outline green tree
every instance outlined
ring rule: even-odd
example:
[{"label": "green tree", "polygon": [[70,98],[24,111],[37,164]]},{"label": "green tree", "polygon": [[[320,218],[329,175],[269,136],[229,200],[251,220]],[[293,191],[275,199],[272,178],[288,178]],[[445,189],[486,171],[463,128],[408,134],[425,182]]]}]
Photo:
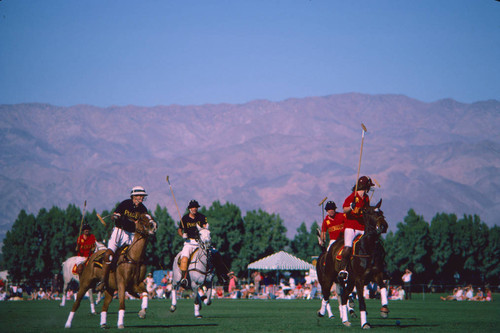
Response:
[{"label": "green tree", "polygon": [[241,214],[241,210],[234,204],[228,202],[223,205],[218,201],[214,201],[208,210],[203,208],[201,212],[206,215],[211,232],[212,242],[214,246],[221,254],[225,264],[237,274],[245,270],[245,263],[240,257],[240,253],[243,245],[244,237],[244,228],[245,228]]},{"label": "green tree", "polygon": [[147,260],[148,270],[161,269],[172,269],[173,262],[176,255],[182,248],[182,238],[177,235],[177,229],[178,227],[168,212],[166,208],[163,208],[157,205],[153,216],[158,225],[158,230],[154,236],[150,237],[147,248],[146,256]]},{"label": "green tree", "polygon": [[385,243],[386,253],[386,262],[388,270],[392,274],[393,278],[398,274],[400,279],[401,272],[408,267],[414,274],[414,281],[419,281],[423,282],[428,281],[431,275],[427,270],[430,266],[431,247],[429,241],[429,226],[422,216],[417,215],[413,209],[410,209],[407,216],[404,219],[404,223],[398,223],[397,227],[398,229],[394,235],[391,231],[387,236]]},{"label": "green tree", "polygon": [[18,282],[32,275],[35,264],[35,260],[38,254],[39,249],[37,244],[38,234],[35,217],[33,214],[27,214],[25,210],[21,210],[10,231],[7,231],[3,244],[2,250],[6,267],[9,272],[9,277],[13,282]]},{"label": "green tree", "polygon": [[246,265],[256,260],[284,249],[288,245],[289,241],[286,235],[286,229],[283,224],[283,220],[277,215],[268,213],[260,209],[257,211],[248,211],[244,219],[245,231],[244,244],[241,255]]},{"label": "green tree", "polygon": [[316,256],[319,255],[320,249],[318,243],[317,235],[316,231],[319,227],[316,221],[312,223],[311,227],[309,232],[304,221],[296,230],[298,230],[294,238],[290,243],[291,250],[294,255],[306,261],[310,262],[312,256]]},{"label": "green tree", "polygon": [[453,277],[456,272],[456,268],[461,266],[460,263],[462,259],[456,252],[454,236],[457,225],[457,215],[441,213],[436,215],[431,221],[430,229],[430,244],[432,251],[431,261],[432,263],[432,270],[435,274],[434,279],[441,283],[445,283],[453,280]]},{"label": "green tree", "polygon": [[489,231],[488,240],[488,244],[484,252],[483,261],[480,266],[484,268],[484,277],[486,282],[495,285],[500,285],[500,226],[493,226]]}]

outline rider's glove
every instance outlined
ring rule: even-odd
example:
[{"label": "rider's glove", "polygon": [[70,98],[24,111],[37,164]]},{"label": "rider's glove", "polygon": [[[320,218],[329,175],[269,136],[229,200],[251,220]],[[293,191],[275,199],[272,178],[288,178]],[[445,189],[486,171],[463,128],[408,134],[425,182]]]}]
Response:
[{"label": "rider's glove", "polygon": [[350,205],[351,210],[354,210],[356,206],[355,202],[352,202]]}]

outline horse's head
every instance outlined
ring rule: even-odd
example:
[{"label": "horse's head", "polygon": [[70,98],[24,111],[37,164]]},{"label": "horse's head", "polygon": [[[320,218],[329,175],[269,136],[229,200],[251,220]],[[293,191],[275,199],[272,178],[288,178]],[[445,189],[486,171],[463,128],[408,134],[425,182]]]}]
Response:
[{"label": "horse's head", "polygon": [[386,232],[388,228],[388,224],[380,207],[382,203],[382,198],[375,206],[371,206],[367,207],[363,210],[363,215],[365,226],[365,233],[370,234],[375,233],[379,235]]},{"label": "horse's head", "polygon": [[157,230],[157,224],[152,218],[149,214],[140,214],[137,221],[136,222],[136,233],[138,233],[144,236],[148,236],[154,234]]},{"label": "horse's head", "polygon": [[211,243],[211,238],[210,231],[208,228],[208,223],[205,228],[203,228],[197,225],[198,230],[199,234],[199,238],[198,242],[201,248],[202,247],[203,249],[207,249],[210,247]]}]

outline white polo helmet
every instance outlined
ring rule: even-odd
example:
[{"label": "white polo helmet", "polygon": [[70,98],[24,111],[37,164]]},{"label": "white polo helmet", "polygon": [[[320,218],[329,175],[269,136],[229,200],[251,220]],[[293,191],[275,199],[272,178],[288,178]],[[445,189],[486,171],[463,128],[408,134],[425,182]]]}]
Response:
[{"label": "white polo helmet", "polygon": [[136,187],[133,187],[130,193],[131,198],[133,196],[139,195],[140,196],[146,196],[148,195],[143,187],[139,186],[134,186]]}]

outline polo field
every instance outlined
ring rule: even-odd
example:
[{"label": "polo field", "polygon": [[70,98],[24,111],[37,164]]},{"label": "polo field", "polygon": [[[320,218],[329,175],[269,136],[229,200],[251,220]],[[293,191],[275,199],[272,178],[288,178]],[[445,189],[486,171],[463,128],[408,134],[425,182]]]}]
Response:
[{"label": "polo field", "polygon": [[[141,305],[139,300],[128,300],[125,318],[127,332],[289,332],[328,332],[333,330],[350,331],[361,331],[359,318],[350,318],[353,327],[344,327],[339,318],[336,300],[330,300],[335,317],[331,319],[318,317],[316,313],[320,306],[320,300],[214,299],[212,305],[203,307],[203,318],[198,319],[193,316],[193,299],[179,299],[176,313],[169,312],[170,299],[154,299],[149,301],[149,305],[146,319],[139,319],[137,315]],[[497,332],[500,325],[500,309],[499,294],[494,294],[492,302],[460,301],[443,301],[439,299],[446,294],[413,294],[413,300],[403,301],[390,301],[389,306],[391,311],[387,320],[379,316],[380,300],[372,299],[367,300],[368,321],[372,326],[372,330],[382,332],[398,330],[410,332]],[[56,300],[23,301],[8,301],[0,302],[0,320],[2,332],[103,332],[99,325],[99,315],[91,315],[85,299],[83,307],[75,315],[72,328],[65,330],[64,325],[73,301],[68,301],[69,305],[61,308]],[[117,330],[118,302],[112,302],[108,314],[108,325],[110,330]],[[95,307],[97,312],[101,310],[102,303]],[[356,303],[355,311],[359,310]]]}]

